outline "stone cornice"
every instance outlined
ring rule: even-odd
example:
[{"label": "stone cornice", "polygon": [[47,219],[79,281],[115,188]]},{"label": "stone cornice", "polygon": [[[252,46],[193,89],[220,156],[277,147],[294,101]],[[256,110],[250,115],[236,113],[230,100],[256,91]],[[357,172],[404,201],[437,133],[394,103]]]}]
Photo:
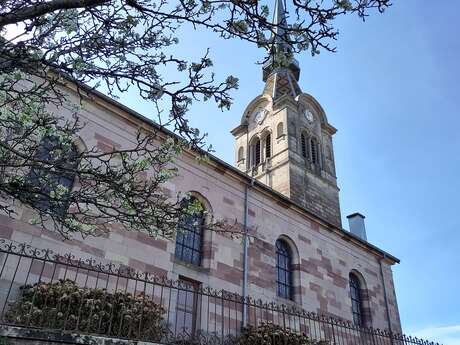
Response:
[{"label": "stone cornice", "polygon": [[243,132],[247,131],[248,126],[246,125],[248,124],[242,124],[236,127],[232,130],[231,129],[231,134],[235,136],[237,136]]}]

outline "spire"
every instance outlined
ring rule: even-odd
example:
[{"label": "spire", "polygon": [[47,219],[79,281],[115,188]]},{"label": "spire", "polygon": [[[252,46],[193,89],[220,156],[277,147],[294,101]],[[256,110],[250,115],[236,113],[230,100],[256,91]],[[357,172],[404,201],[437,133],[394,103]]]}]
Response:
[{"label": "spire", "polygon": [[287,24],[286,16],[286,12],[283,5],[283,0],[275,0],[275,5],[272,24],[276,27],[275,28],[271,36],[272,50],[271,55],[273,55],[275,51],[279,52],[284,51],[290,51],[290,46],[285,42],[290,38],[286,32]]},{"label": "spire", "polygon": [[[286,18],[286,11],[283,5],[283,0],[275,0],[272,25],[274,26],[270,40],[270,55],[268,60],[263,67],[263,81],[266,82],[264,93],[270,93],[274,100],[279,97],[287,94],[295,97],[301,92],[297,82],[299,80],[300,72],[297,61],[291,56],[292,50],[288,43],[289,37],[287,30],[288,26]],[[288,57],[289,60],[283,62],[283,57]]]}]

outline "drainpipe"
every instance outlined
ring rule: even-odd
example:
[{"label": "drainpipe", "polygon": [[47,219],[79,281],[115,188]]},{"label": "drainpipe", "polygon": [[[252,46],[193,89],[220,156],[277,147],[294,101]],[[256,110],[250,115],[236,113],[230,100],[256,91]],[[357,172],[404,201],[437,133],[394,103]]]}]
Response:
[{"label": "drainpipe", "polygon": [[248,247],[249,243],[248,234],[248,206],[249,188],[254,186],[254,180],[252,177],[250,184],[245,184],[244,201],[244,206],[243,225],[244,229],[243,242],[243,285],[242,289],[243,301],[243,311],[242,322],[244,328],[247,324],[247,320],[248,308],[246,301],[248,296]]},{"label": "drainpipe", "polygon": [[[386,312],[388,321],[388,325],[390,333],[391,334],[393,334],[392,329],[390,316],[390,312],[386,288],[384,276],[382,264],[382,261],[386,258],[386,254],[383,254],[383,257],[379,259],[380,272],[381,276],[381,280],[383,288],[384,300],[386,308]],[[392,344],[393,344],[393,339],[391,335],[390,339]]]}]

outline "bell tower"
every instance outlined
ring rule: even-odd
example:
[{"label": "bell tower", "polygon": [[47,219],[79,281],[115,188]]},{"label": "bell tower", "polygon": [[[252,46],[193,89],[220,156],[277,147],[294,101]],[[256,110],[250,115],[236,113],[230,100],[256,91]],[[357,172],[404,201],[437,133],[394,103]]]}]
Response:
[{"label": "bell tower", "polygon": [[301,91],[299,85],[300,69],[287,42],[289,38],[284,28],[287,28],[286,13],[280,0],[275,0],[275,8],[273,22],[276,26],[271,38],[272,47],[269,59],[263,67],[263,80],[265,84],[262,94],[251,101],[243,114],[240,125],[231,131],[235,138],[236,162],[237,168],[245,172],[332,224],[341,226],[341,222],[338,189],[336,179],[332,137],[337,130],[328,123],[325,112],[319,103],[310,95]]}]

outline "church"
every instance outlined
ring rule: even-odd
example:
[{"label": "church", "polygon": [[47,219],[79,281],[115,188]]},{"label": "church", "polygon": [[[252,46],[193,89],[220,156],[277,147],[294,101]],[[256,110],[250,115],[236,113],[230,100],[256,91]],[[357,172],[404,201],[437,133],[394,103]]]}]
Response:
[{"label": "church", "polygon": [[[262,78],[264,85],[261,93],[251,101],[242,115],[240,124],[230,132],[235,138],[235,164],[231,165],[213,156],[205,162],[197,162],[196,153],[185,151],[177,160],[178,176],[165,185],[165,192],[172,196],[178,192],[189,193],[202,204],[204,211],[201,216],[183,224],[175,239],[152,238],[142,233],[120,231],[115,225],[112,232],[99,237],[80,238],[64,241],[56,234],[29,224],[30,210],[19,210],[16,220],[0,214],[0,237],[41,249],[49,249],[56,253],[71,253],[77,257],[118,264],[137,270],[198,286],[205,286],[292,307],[348,321],[360,327],[381,328],[400,334],[401,328],[392,270],[398,259],[367,241],[363,214],[356,213],[348,216],[350,232],[342,227],[332,139],[337,130],[328,122],[325,111],[315,98],[302,90],[299,84],[300,67],[293,57],[286,66],[277,66],[274,54],[263,67]],[[85,99],[79,115],[86,124],[82,130],[78,145],[89,147],[122,147],[132,142],[138,128],[157,129],[156,123],[95,90]],[[224,235],[203,229],[210,218],[217,219],[234,219],[252,235],[242,242]],[[284,23],[286,19],[281,1],[277,1],[274,18],[275,23]],[[289,49],[282,41],[275,41],[276,51],[285,53]],[[74,88],[69,86],[67,91],[74,102],[80,102]],[[175,134],[161,128],[163,140]],[[189,313],[193,320],[195,311],[193,305],[183,313]]]}]

